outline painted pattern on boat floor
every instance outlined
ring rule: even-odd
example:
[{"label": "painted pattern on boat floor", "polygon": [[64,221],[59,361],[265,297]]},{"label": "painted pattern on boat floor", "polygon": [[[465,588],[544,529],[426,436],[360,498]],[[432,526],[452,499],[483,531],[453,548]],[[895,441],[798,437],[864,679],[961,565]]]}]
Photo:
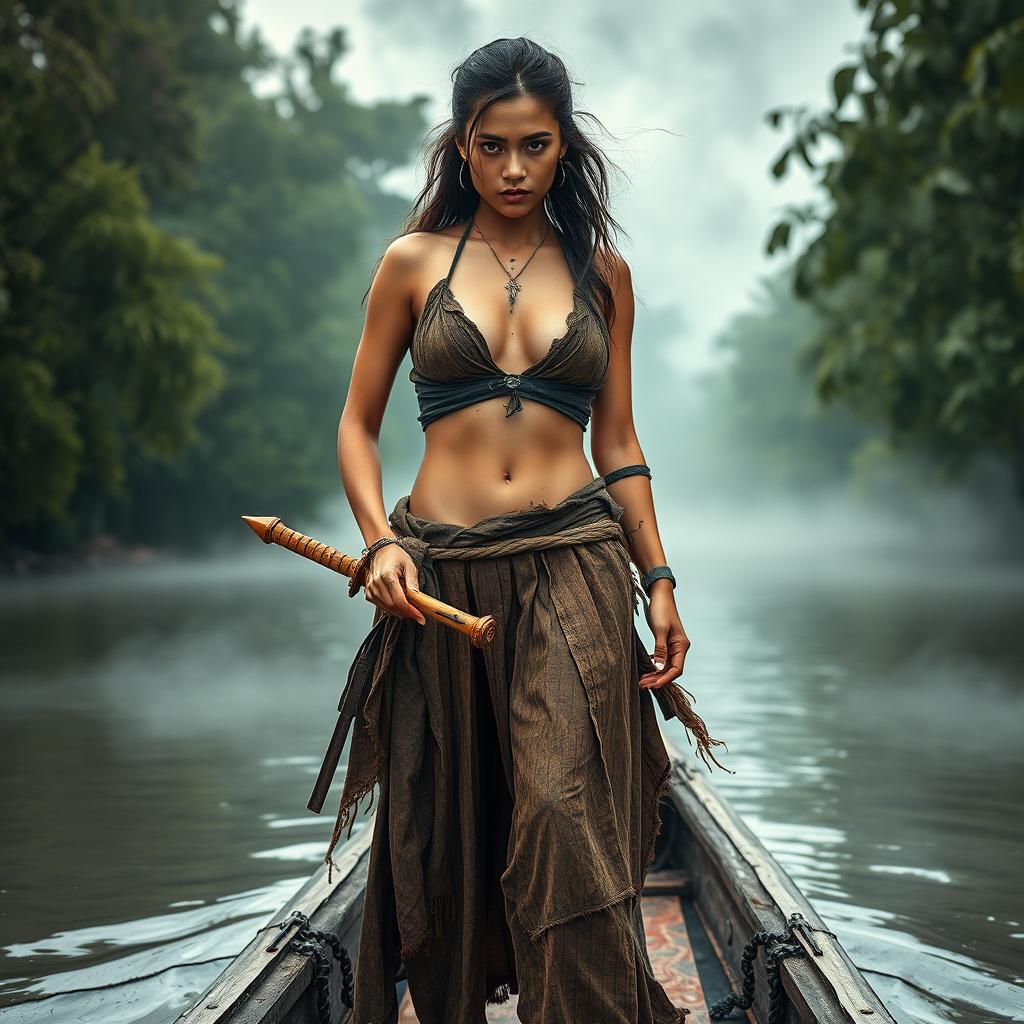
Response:
[{"label": "painted pattern on boat floor", "polygon": [[[642,911],[648,950],[655,976],[663,986],[669,998],[675,1005],[689,1007],[688,1024],[710,1024],[706,1005],[689,937],[678,897],[673,894],[642,897]],[[486,1007],[488,1024],[518,1024],[517,997],[514,995],[504,1003]],[[400,1008],[399,1024],[419,1024],[407,989]]]}]

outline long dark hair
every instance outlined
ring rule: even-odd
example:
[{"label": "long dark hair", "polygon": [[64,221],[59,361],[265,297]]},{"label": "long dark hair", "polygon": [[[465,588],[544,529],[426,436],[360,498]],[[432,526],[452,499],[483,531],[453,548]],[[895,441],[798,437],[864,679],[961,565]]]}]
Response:
[{"label": "long dark hair", "polygon": [[561,162],[566,177],[559,171],[544,201],[550,221],[560,234],[572,277],[598,304],[610,326],[614,317],[614,305],[607,271],[616,248],[611,239],[624,231],[609,211],[608,166],[611,162],[576,124],[575,115],[601,122],[589,112],[572,110],[572,83],[562,59],[526,37],[496,39],[474,51],[453,69],[452,117],[440,125],[440,133],[427,153],[427,180],[406,218],[400,235],[420,231],[436,231],[471,218],[481,200],[473,187],[462,188],[459,179],[462,159],[454,142],[475,109],[466,135],[470,140],[484,111],[495,101],[529,95],[545,103],[559,124],[567,149]]}]

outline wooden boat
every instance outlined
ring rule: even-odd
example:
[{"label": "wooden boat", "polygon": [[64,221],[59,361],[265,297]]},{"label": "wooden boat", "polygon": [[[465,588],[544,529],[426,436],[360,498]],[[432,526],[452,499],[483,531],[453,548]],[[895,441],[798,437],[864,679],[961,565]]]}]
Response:
[{"label": "wooden boat", "polygon": [[[849,1021],[895,1024],[894,1019],[793,881],[710,782],[694,760],[665,739],[673,764],[672,786],[662,805],[662,826],[642,900],[648,948],[655,973],[676,1005],[689,1006],[689,1024],[702,1024],[711,1019],[742,1019],[745,1006],[752,1024],[836,1024]],[[354,1024],[349,1010],[372,831],[368,826],[355,834],[335,858],[341,869],[328,887],[326,865],[317,871],[178,1020],[178,1024]],[[489,1022],[517,1022],[514,995],[505,1003],[486,1007]],[[400,1004],[399,1024],[417,1021],[403,976],[397,979]],[[310,940],[307,925],[329,941]]]}]

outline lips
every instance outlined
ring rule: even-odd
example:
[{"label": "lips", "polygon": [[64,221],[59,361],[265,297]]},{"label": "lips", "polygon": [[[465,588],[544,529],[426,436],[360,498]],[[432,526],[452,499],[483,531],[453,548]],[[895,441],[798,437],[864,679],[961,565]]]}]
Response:
[{"label": "lips", "polygon": [[506,195],[523,195],[528,194],[528,190],[520,189],[507,189],[503,190],[501,194]]}]

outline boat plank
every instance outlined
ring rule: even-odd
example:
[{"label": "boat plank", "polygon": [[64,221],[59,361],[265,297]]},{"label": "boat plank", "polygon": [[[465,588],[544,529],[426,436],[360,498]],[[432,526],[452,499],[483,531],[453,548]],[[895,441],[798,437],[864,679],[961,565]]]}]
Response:
[{"label": "boat plank", "polygon": [[[692,759],[675,748],[666,737],[666,744],[675,764],[671,793],[674,803],[687,820],[692,844],[703,847],[703,870],[699,872],[688,863],[697,890],[704,888],[707,905],[704,915],[719,940],[735,975],[744,944],[755,930],[785,931],[787,916],[798,911],[815,931],[812,936],[822,953],[815,954],[807,938],[798,931],[796,936],[805,950],[805,957],[783,960],[782,980],[795,1006],[804,1010],[806,1020],[839,1022],[872,1020],[876,1024],[895,1024],[887,1009],[797,886],[728,803],[721,798]],[[741,920],[747,930],[734,934]]]},{"label": "boat plank", "polygon": [[[680,806],[690,829],[680,844],[694,880],[695,902],[708,933],[714,937],[734,991],[741,991],[741,959],[744,946],[756,931],[785,932],[785,919],[756,875],[687,786],[672,785],[672,799]],[[794,965],[799,962],[793,958],[783,961],[780,974],[793,1012],[786,1017],[787,1024],[849,1024],[849,1019],[833,998],[831,988],[816,971],[799,970],[794,981]],[[768,1020],[768,990],[763,955],[761,951],[753,963],[756,983],[753,1011],[756,1021]]]},{"label": "boat plank", "polygon": [[[228,967],[177,1019],[176,1024],[241,1024],[246,1021],[274,1024],[285,1019],[312,979],[312,959],[290,951],[287,939],[271,952],[267,948],[279,932],[270,926],[284,920],[296,909],[306,914],[314,928],[338,932],[346,917],[357,921],[361,911],[372,828],[361,829],[342,849],[336,859],[339,869],[332,883],[328,886],[326,865],[321,866],[292,898],[263,927]],[[332,921],[323,920],[322,908],[329,908]],[[267,983],[259,998],[252,998],[263,981]],[[345,891],[339,900],[336,892],[343,887]]]}]

